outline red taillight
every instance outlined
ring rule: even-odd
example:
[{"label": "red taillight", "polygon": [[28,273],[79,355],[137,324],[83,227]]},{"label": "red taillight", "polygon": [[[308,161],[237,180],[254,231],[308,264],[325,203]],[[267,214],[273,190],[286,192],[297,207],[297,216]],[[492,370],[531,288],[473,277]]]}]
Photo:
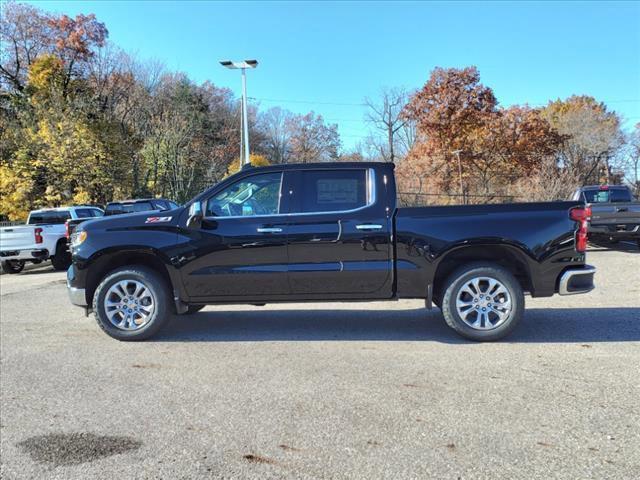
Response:
[{"label": "red taillight", "polygon": [[65,223],[65,236],[68,240],[70,238],[69,223],[67,220]]},{"label": "red taillight", "polygon": [[35,243],[38,244],[42,244],[43,242],[43,238],[41,234],[42,234],[43,229],[41,228],[36,228],[34,229]]},{"label": "red taillight", "polygon": [[586,251],[588,238],[588,222],[591,217],[591,209],[590,205],[585,207],[577,207],[570,210],[570,219],[579,223],[578,229],[576,233],[576,251],[581,253]]}]

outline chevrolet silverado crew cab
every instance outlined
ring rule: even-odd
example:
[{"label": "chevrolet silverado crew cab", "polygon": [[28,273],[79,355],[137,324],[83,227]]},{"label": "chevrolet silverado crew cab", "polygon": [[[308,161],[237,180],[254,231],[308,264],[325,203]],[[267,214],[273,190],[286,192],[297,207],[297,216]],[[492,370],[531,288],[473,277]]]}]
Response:
[{"label": "chevrolet silverado crew cab", "polygon": [[262,304],[274,302],[356,301],[424,299],[428,308],[434,304],[442,310],[446,323],[465,338],[483,341],[499,339],[512,331],[523,316],[525,292],[537,297],[583,293],[593,289],[594,268],[585,264],[589,210],[582,201],[493,205],[446,206],[398,208],[393,163],[321,163],[245,168],[176,209],[103,218],[82,223],[72,238],[72,264],[66,277],[71,302],[93,312],[100,327],[109,335],[120,340],[146,339],[159,331],[173,314],[188,314],[212,304]]},{"label": "chevrolet silverado crew cab", "polygon": [[69,219],[92,218],[102,216],[103,211],[97,207],[87,206],[75,206],[44,209],[31,211],[25,225],[2,227],[0,231],[0,257],[3,270],[8,273],[19,273],[24,268],[25,262],[38,263],[50,259],[55,270],[66,270],[69,266],[71,261],[67,246],[65,223]]}]

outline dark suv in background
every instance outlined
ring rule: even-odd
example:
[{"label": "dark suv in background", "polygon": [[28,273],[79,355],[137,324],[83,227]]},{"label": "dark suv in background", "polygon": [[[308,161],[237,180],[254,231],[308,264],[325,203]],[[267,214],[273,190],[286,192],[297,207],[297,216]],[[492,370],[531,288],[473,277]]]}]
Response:
[{"label": "dark suv in background", "polygon": [[126,200],[108,203],[105,208],[105,216],[148,211],[161,210],[169,210],[179,207],[176,203],[170,200],[153,198],[149,199],[142,199]]}]

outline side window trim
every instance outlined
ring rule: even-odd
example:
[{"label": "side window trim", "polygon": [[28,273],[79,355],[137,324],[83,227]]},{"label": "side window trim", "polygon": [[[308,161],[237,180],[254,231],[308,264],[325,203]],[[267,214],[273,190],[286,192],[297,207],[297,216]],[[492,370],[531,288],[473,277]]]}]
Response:
[{"label": "side window trim", "polygon": [[[268,215],[240,216],[204,216],[208,219],[214,219],[218,221],[226,219],[268,218],[275,217],[292,217],[299,216],[337,214],[351,213],[363,210],[372,206],[377,202],[377,190],[375,169],[371,168],[367,168],[366,178],[367,186],[367,203],[363,206],[352,209],[344,210],[309,212],[280,213],[284,196],[283,189],[285,185],[285,173],[288,173],[288,182],[290,187],[292,178],[298,180],[297,173],[303,171],[326,170],[328,169],[320,167],[316,169],[295,169],[281,172],[282,176],[280,188],[279,213]],[[291,195],[287,192],[287,204],[290,210],[293,201],[290,197],[296,194]],[[207,197],[203,202],[206,208],[206,202],[216,194]],[[298,182],[294,182],[293,188],[298,188]],[[243,177],[243,179],[248,178],[251,176]]]}]

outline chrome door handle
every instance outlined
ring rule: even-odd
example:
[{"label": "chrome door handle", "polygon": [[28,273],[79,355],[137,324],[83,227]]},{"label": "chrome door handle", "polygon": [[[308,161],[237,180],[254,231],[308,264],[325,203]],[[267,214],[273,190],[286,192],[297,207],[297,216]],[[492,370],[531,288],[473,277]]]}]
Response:
[{"label": "chrome door handle", "polygon": [[355,225],[358,230],[379,230],[383,228],[383,226],[378,224],[363,224],[359,225]]},{"label": "chrome door handle", "polygon": [[262,233],[278,233],[282,232],[282,229],[277,227],[259,227],[258,229],[257,227],[257,232]]}]

